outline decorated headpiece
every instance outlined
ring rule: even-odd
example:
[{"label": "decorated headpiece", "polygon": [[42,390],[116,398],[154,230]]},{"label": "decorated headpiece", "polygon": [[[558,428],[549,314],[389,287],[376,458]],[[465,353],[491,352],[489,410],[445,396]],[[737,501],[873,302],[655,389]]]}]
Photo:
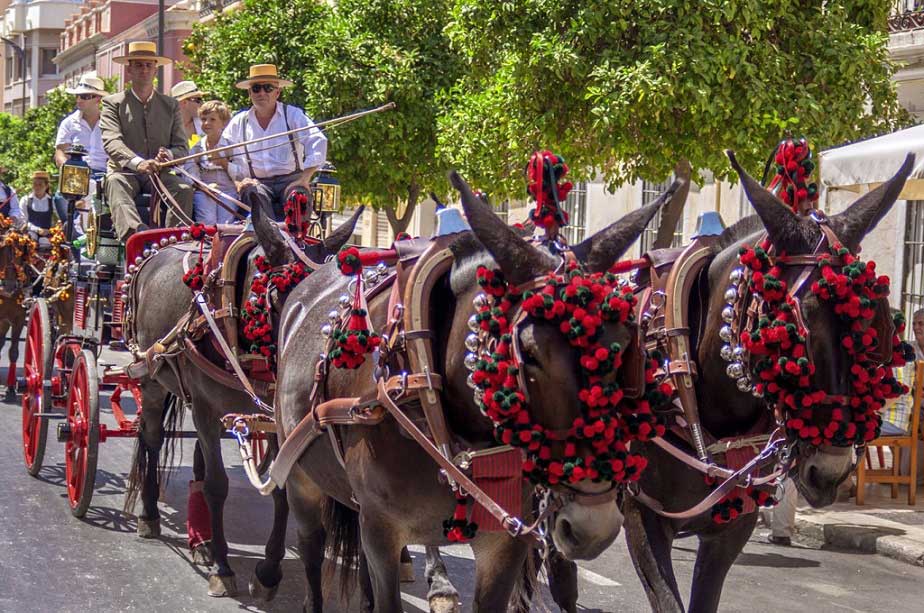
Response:
[{"label": "decorated headpiece", "polygon": [[557,237],[559,228],[568,224],[568,213],[562,209],[561,204],[566,198],[572,187],[572,182],[561,182],[569,169],[563,157],[546,150],[534,153],[529,160],[527,168],[528,192],[535,202],[535,209],[530,212],[530,219],[537,226],[545,229],[547,237],[553,239]]},{"label": "decorated headpiece", "polygon": [[773,160],[776,166],[776,174],[766,188],[776,195],[798,214],[805,214],[816,206],[818,195],[817,183],[808,183],[811,174],[815,167],[811,151],[806,139],[802,137],[796,140],[791,137],[787,137],[780,142],[773,156]]}]

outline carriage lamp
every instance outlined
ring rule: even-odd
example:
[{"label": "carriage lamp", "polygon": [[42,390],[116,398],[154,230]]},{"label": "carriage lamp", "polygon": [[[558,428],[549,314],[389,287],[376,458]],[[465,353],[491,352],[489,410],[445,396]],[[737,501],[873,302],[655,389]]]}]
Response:
[{"label": "carriage lamp", "polygon": [[89,194],[91,169],[83,159],[87,152],[82,145],[75,145],[67,152],[68,158],[61,167],[59,190],[64,196],[76,199],[81,198]]},{"label": "carriage lamp", "polygon": [[339,212],[340,202],[341,186],[335,175],[337,171],[334,165],[330,163],[326,163],[316,174],[311,183],[313,198],[313,209],[317,214]]}]

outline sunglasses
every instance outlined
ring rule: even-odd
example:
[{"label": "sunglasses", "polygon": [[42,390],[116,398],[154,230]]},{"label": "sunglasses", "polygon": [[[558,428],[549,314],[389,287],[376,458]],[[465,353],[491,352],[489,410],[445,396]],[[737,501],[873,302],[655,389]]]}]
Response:
[{"label": "sunglasses", "polygon": [[203,102],[203,98],[201,97],[194,97],[190,98],[187,98],[188,101],[198,104],[202,104]]},{"label": "sunglasses", "polygon": [[259,93],[261,90],[267,93],[271,93],[277,89],[275,85],[267,83],[263,84],[255,84],[250,87],[250,91],[253,93]]},{"label": "sunglasses", "polygon": [[100,96],[93,94],[78,94],[77,97],[81,100],[93,100],[91,99],[99,98]]}]

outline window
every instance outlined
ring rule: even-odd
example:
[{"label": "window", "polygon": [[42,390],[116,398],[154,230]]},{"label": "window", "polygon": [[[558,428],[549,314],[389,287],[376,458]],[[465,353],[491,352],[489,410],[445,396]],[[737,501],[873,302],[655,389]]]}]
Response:
[{"label": "window", "polygon": [[57,66],[53,61],[57,54],[57,49],[41,49],[41,75],[56,75],[58,70]]},{"label": "window", "polygon": [[568,244],[573,245],[578,243],[584,240],[586,231],[587,183],[581,182],[574,185],[563,204],[563,210],[568,214],[569,222],[561,231]]},{"label": "window", "polygon": [[[642,198],[641,207],[645,206],[653,202],[669,188],[673,179],[671,177],[664,181],[659,183],[654,183],[646,181],[642,181]],[[661,211],[658,211],[643,232],[641,238],[641,253],[644,253],[653,248],[661,222]],[[681,215],[677,222],[672,242],[671,247],[680,247],[683,241],[683,216]]]},{"label": "window", "polygon": [[6,57],[6,76],[5,78],[7,83],[12,82],[15,68],[15,63],[14,55],[11,54]]},{"label": "window", "polygon": [[906,213],[907,217],[904,244],[904,253],[902,279],[901,307],[908,321],[906,333],[910,337],[911,316],[917,309],[924,308],[924,200],[907,201]]}]

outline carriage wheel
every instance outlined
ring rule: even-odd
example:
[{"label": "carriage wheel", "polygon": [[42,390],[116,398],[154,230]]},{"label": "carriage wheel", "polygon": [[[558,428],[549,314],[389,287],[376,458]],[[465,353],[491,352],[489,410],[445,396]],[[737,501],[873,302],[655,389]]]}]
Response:
[{"label": "carriage wheel", "polygon": [[66,480],[68,497],[72,514],[79,519],[85,515],[92,499],[96,473],[99,437],[99,395],[96,359],[94,353],[84,349],[75,361],[68,391],[67,411],[68,437],[65,444]]},{"label": "carriage wheel", "polygon": [[37,414],[47,411],[50,403],[44,392],[45,379],[50,376],[52,357],[52,332],[47,304],[43,298],[37,298],[30,310],[27,329],[24,364],[25,386],[22,398],[22,434],[24,461],[28,473],[33,476],[37,476],[42,467],[47,435],[48,421]]}]

